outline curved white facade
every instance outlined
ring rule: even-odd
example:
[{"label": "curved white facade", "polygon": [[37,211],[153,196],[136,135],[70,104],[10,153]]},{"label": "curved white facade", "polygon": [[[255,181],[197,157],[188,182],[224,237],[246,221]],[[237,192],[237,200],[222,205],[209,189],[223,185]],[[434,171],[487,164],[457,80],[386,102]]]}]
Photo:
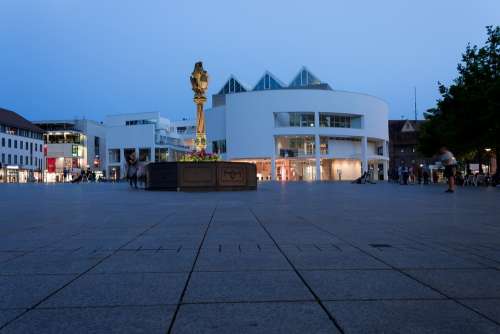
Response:
[{"label": "curved white facade", "polygon": [[310,86],[306,88],[290,88],[258,90],[216,95],[212,98],[214,107],[206,111],[207,141],[209,149],[220,151],[225,139],[225,152],[222,148],[222,158],[226,160],[249,160],[258,163],[259,179],[298,180],[342,180],[353,179],[360,176],[363,169],[371,171],[375,179],[387,179],[388,106],[383,100],[364,94],[332,90],[327,86]]}]

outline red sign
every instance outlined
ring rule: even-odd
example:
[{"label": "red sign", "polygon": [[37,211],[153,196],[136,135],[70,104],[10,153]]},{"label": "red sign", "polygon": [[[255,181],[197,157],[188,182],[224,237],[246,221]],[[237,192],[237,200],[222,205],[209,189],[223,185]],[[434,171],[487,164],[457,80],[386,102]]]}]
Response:
[{"label": "red sign", "polygon": [[47,158],[47,167],[48,173],[55,173],[56,169],[56,158]]}]

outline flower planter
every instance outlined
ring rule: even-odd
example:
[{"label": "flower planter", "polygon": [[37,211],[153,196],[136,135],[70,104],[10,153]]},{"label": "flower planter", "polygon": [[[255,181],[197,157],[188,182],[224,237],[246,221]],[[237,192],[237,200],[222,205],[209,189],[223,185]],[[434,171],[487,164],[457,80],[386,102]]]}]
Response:
[{"label": "flower planter", "polygon": [[212,162],[167,162],[151,163],[146,166],[146,190],[193,191],[211,191],[256,190],[257,186],[256,166],[250,163],[236,162]]}]

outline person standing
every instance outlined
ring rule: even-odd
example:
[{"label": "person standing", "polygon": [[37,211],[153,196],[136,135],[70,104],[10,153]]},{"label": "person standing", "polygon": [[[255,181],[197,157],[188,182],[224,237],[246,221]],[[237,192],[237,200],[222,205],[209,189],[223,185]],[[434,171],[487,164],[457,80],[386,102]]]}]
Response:
[{"label": "person standing", "polygon": [[447,193],[453,193],[455,190],[455,177],[457,161],[451,152],[444,146],[440,148],[440,159],[441,163],[445,168],[444,175],[447,179],[448,185]]},{"label": "person standing", "polygon": [[127,165],[127,176],[129,183],[130,187],[135,187],[137,190],[137,171],[138,163],[135,152],[132,152],[128,157],[126,161]]}]

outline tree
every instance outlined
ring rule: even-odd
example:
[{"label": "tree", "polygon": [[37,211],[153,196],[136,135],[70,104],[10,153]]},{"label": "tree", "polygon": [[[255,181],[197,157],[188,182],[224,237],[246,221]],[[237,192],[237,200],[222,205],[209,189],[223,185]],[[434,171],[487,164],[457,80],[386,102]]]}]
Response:
[{"label": "tree", "polygon": [[[426,155],[432,155],[443,145],[449,147],[459,159],[469,160],[474,156],[480,163],[486,149],[493,149],[496,155],[497,162],[500,162],[500,27],[486,26],[488,38],[485,45],[481,47],[468,45],[457,68],[459,75],[449,87],[439,83],[439,90],[441,97],[437,102],[436,107],[428,110],[423,116],[428,120],[422,125],[419,140],[419,150]],[[496,173],[500,173],[499,168]]]}]

